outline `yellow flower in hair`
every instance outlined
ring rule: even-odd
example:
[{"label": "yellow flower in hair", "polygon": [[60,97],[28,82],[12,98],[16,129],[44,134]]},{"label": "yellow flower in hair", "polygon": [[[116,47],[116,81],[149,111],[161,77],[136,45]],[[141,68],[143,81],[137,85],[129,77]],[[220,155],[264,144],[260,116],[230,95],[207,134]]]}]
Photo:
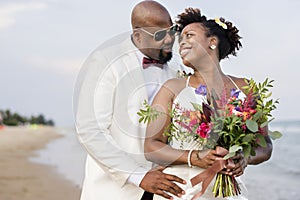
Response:
[{"label": "yellow flower in hair", "polygon": [[215,22],[224,29],[227,29],[227,25],[220,20],[220,18],[215,18]]}]

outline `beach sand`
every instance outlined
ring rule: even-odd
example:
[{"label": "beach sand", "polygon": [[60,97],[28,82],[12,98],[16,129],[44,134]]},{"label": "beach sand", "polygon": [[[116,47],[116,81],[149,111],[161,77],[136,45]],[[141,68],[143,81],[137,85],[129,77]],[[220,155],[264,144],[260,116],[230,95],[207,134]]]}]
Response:
[{"label": "beach sand", "polygon": [[72,182],[67,180],[61,175],[56,172],[54,167],[31,162],[27,159],[30,157],[36,156],[36,151],[44,148],[46,144],[52,140],[59,138],[63,136],[55,132],[55,128],[47,127],[41,127],[34,129],[27,127],[6,127],[0,130],[0,200],[79,200],[81,189]]}]

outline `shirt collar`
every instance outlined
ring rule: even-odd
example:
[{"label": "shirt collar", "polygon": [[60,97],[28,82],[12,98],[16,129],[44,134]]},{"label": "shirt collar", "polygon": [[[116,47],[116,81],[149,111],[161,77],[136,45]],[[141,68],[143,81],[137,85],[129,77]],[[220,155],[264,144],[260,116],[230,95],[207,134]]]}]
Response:
[{"label": "shirt collar", "polygon": [[[139,61],[141,67],[143,64],[143,58],[145,57],[149,58],[149,57],[145,55],[138,49],[137,48],[136,54]],[[167,67],[167,63],[164,64],[164,69],[166,65]]]}]

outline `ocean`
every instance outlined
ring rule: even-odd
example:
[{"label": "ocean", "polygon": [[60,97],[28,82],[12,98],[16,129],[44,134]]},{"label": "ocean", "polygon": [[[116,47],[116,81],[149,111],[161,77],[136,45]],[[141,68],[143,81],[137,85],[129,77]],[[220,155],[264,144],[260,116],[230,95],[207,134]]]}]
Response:
[{"label": "ocean", "polygon": [[74,128],[57,128],[57,131],[61,134],[65,136],[55,140],[47,144],[46,148],[43,149],[37,152],[37,156],[30,158],[30,162],[31,161],[52,166],[52,167],[56,168],[57,172],[80,187],[82,187],[84,176],[84,170],[86,155],[86,153],[84,149],[77,140],[77,136]]},{"label": "ocean", "polygon": [[[297,164],[300,164],[300,157],[297,152],[300,152],[300,131],[300,121],[279,121],[270,123],[270,130],[277,130],[283,133],[283,137],[277,140],[273,141],[273,153],[271,159],[258,165],[248,165],[242,178],[245,183],[248,190],[248,196],[249,200],[300,200],[300,169]],[[66,137],[55,140],[47,145],[45,149],[38,151],[37,156],[30,158],[31,161],[49,165],[55,167],[59,173],[80,187],[82,187],[82,184],[84,176],[84,168],[86,153],[82,146],[79,143],[74,129],[70,128],[60,128],[58,131]]]},{"label": "ocean", "polygon": [[298,153],[300,152],[300,135],[300,121],[283,121],[279,122],[272,122],[270,125],[270,130],[279,130],[284,135],[280,139],[273,141],[273,151],[271,159],[261,164],[254,166],[249,166],[246,168],[244,180],[248,189],[249,199],[264,200],[300,200],[300,170],[299,166],[300,162],[300,157]]}]

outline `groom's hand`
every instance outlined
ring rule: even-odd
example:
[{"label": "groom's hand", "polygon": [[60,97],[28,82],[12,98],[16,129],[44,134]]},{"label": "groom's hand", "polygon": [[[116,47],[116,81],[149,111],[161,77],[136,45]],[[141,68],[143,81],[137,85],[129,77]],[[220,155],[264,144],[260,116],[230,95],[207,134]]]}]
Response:
[{"label": "groom's hand", "polygon": [[140,187],[146,191],[149,192],[162,196],[170,200],[171,196],[166,193],[167,192],[179,197],[183,195],[185,192],[178,186],[173,182],[177,182],[182,184],[186,184],[186,181],[174,175],[167,174],[163,173],[163,170],[167,167],[162,167],[160,166],[153,169],[146,173],[140,184]]}]

